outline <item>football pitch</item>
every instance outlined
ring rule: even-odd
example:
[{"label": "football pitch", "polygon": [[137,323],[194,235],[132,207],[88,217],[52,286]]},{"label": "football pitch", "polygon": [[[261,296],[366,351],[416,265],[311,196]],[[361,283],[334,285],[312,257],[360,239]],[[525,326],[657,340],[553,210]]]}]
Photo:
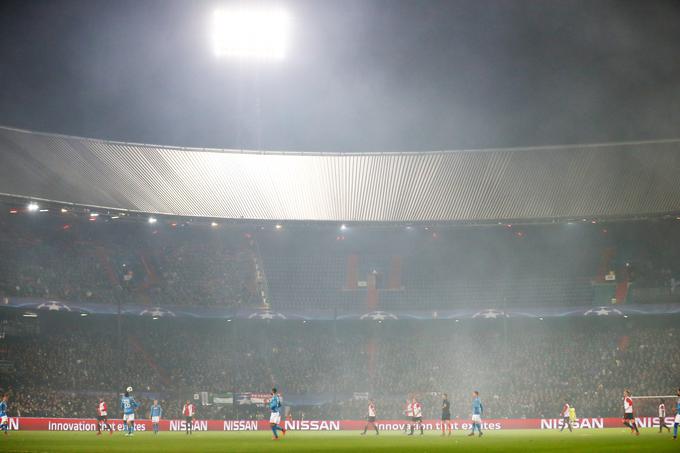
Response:
[{"label": "football pitch", "polygon": [[197,432],[190,436],[176,432],[165,432],[155,436],[151,433],[139,432],[133,437],[126,437],[120,433],[98,436],[92,433],[16,431],[0,438],[0,451],[15,452],[173,452],[226,452],[315,451],[345,451],[436,452],[441,451],[482,452],[615,452],[634,451],[675,452],[680,451],[680,441],[673,441],[670,435],[665,432],[661,435],[654,429],[644,429],[638,438],[623,429],[583,430],[572,433],[552,431],[522,430],[498,432],[489,431],[482,438],[468,437],[460,431],[449,437],[441,437],[439,433],[428,432],[423,436],[407,436],[402,433],[387,432],[378,436],[371,434],[360,436],[358,432],[290,432],[282,439],[274,442],[266,432],[245,432],[235,433]]}]

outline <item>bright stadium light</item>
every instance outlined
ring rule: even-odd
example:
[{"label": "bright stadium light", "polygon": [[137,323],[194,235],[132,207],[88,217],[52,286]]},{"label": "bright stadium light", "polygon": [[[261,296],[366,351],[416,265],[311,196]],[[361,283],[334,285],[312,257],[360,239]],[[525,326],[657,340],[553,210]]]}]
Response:
[{"label": "bright stadium light", "polygon": [[148,219],[148,223],[153,224],[155,224],[157,221],[157,219],[153,217],[149,217]]},{"label": "bright stadium light", "polygon": [[285,11],[279,8],[231,8],[216,10],[213,15],[211,36],[213,49],[217,57],[225,57],[246,58],[262,60],[281,60],[286,56],[290,27],[290,17]]},{"label": "bright stadium light", "polygon": [[39,210],[39,205],[36,203],[29,203],[27,206],[27,210],[30,212],[34,212]]}]

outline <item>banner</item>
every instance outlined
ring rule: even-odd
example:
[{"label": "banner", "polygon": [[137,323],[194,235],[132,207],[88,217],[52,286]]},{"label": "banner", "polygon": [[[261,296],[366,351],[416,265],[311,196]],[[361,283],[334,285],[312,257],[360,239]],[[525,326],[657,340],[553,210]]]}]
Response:
[{"label": "banner", "polygon": [[213,404],[233,404],[234,402],[234,397],[233,393],[229,392],[222,394],[217,394],[213,395]]},{"label": "banner", "polygon": [[[496,308],[469,308],[434,310],[391,310],[353,311],[322,309],[283,310],[248,308],[225,308],[190,306],[175,307],[167,306],[122,305],[121,314],[125,316],[139,316],[157,319],[161,318],[230,319],[271,321],[286,320],[326,321],[333,320],[389,321],[398,320],[491,320],[515,318],[531,319],[574,317],[583,317],[604,319],[631,316],[680,314],[680,303],[665,303],[663,304],[627,304],[600,306],[585,306],[513,307],[500,309]],[[54,312],[95,315],[116,315],[118,311],[117,305],[88,302],[73,302],[28,298],[4,297],[0,303],[0,307],[19,310],[37,315]]]},{"label": "banner", "polygon": [[271,398],[271,394],[265,393],[245,392],[247,393],[238,393],[236,396],[236,403],[239,405],[253,405],[263,406],[268,403]]},{"label": "banner", "polygon": [[[9,430],[17,430],[95,432],[98,424],[93,419],[13,417],[9,421]],[[366,420],[287,420],[284,422],[286,430],[297,431],[330,431],[363,430]],[[490,419],[482,421],[482,430],[494,431],[499,430],[530,429],[550,430],[562,428],[563,419]],[[268,420],[194,420],[193,425],[194,431],[269,431],[270,427]],[[592,429],[619,428],[623,427],[621,418],[581,418],[572,425],[574,429]],[[403,420],[378,420],[376,423],[380,431],[402,431],[410,422]],[[184,431],[187,423],[183,420],[160,420],[160,431]],[[635,417],[640,428],[659,427],[659,417]],[[451,420],[453,430],[467,431],[471,429],[471,420]],[[151,420],[135,420],[135,429],[141,432],[152,431]],[[441,420],[424,420],[425,430],[441,432]],[[113,419],[109,421],[115,431],[123,431],[123,420]],[[665,419],[667,426],[672,426],[674,417],[670,416]]]}]

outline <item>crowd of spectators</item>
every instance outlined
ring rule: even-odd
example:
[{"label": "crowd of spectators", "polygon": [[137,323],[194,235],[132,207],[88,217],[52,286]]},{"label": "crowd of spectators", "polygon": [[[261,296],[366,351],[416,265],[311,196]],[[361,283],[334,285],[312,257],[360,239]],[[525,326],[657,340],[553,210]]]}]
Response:
[{"label": "crowd of spectators", "polygon": [[[669,320],[656,322],[653,318],[597,320],[549,320],[390,321],[322,322],[243,320],[230,321],[59,316],[41,315],[38,328],[21,330],[0,339],[3,358],[13,364],[0,371],[0,389],[11,392],[13,414],[28,416],[92,416],[98,397],[105,397],[115,409],[119,392],[130,384],[143,402],[142,415],[153,397],[161,398],[168,417],[179,417],[181,402],[198,394],[266,392],[273,386],[280,388],[294,415],[310,418],[357,418],[364,415],[366,394],[377,400],[381,418],[400,418],[406,396],[415,393],[424,403],[426,417],[437,417],[441,392],[450,394],[454,416],[467,417],[470,393],[475,388],[482,393],[489,417],[555,417],[565,398],[577,407],[581,416],[618,416],[623,388],[630,387],[635,394],[667,394],[677,387],[680,370],[679,328]],[[678,238],[677,223],[643,223],[602,228],[598,225],[494,226],[497,230],[404,231],[356,233],[351,241],[334,235],[329,243],[326,230],[274,231],[258,235],[265,256],[261,263],[254,237],[243,229],[172,225],[157,228],[149,224],[68,218],[42,219],[4,214],[0,218],[0,295],[117,304],[232,307],[260,304],[259,274],[274,270],[268,296],[275,310],[284,290],[293,301],[305,300],[314,309],[323,296],[332,308],[341,292],[365,309],[364,289],[344,291],[346,257],[356,253],[361,272],[392,272],[393,262],[404,264],[393,298],[396,306],[426,305],[426,287],[432,304],[449,304],[457,282],[477,279],[487,290],[494,281],[520,281],[529,273],[542,282],[596,275],[603,247],[619,247],[611,266],[624,269],[631,284],[646,288],[676,291],[680,257],[672,241]],[[266,409],[239,404],[199,406],[199,418],[262,418]],[[555,301],[534,290],[536,303],[565,302],[563,287],[553,283]],[[527,287],[520,283],[516,303],[528,300]],[[288,269],[285,257],[293,257],[302,265]],[[469,305],[472,297],[465,292],[458,302]],[[580,292],[573,302],[586,303]],[[391,260],[390,253],[401,256],[402,261]],[[389,302],[388,290],[379,296]],[[326,267],[328,259],[341,263]]]},{"label": "crowd of spectators", "polygon": [[188,305],[229,306],[234,307],[257,304],[255,278],[255,257],[252,238],[246,237],[240,230],[226,231],[207,228],[169,227],[155,229],[146,224],[135,222],[115,224],[101,220],[89,221],[76,218],[56,219],[47,217],[40,219],[4,214],[0,215],[0,227],[3,233],[0,237],[0,296],[12,296],[59,300],[65,302],[86,302],[184,306]]},{"label": "crowd of spectators", "polygon": [[[13,410],[24,415],[63,416],[91,416],[98,396],[105,396],[117,408],[117,394],[131,384],[144,403],[142,414],[153,397],[159,397],[168,408],[167,417],[176,417],[182,401],[202,392],[209,394],[264,392],[277,385],[295,416],[303,412],[307,418],[355,418],[364,416],[366,394],[376,399],[383,419],[401,418],[405,397],[415,393],[424,403],[426,417],[437,417],[441,392],[449,393],[455,417],[467,417],[471,390],[479,389],[485,402],[487,417],[504,418],[556,417],[565,398],[578,408],[580,416],[618,416],[621,411],[621,395],[624,388],[631,388],[635,395],[662,395],[675,391],[680,370],[680,351],[677,346],[680,329],[671,325],[619,320],[533,321],[472,320],[464,323],[423,321],[313,323],[250,321],[224,323],[139,320],[123,327],[122,338],[117,338],[115,329],[103,321],[69,325],[70,321],[42,328],[40,334],[6,338],[3,344],[17,372],[0,375],[0,388],[12,390]],[[266,409],[235,405],[199,407],[200,418],[263,418]]]},{"label": "crowd of spectators", "polygon": [[[365,305],[368,274],[375,275],[381,309],[443,309],[453,307],[505,307],[513,305],[587,305],[595,300],[593,282],[601,281],[609,270],[632,284],[628,301],[656,303],[680,300],[680,254],[673,245],[680,237],[678,221],[626,223],[606,225],[501,225],[484,228],[423,229],[407,231],[397,229],[353,231],[351,236],[336,236],[336,229],[264,230],[254,227],[196,225],[189,222],[158,225],[99,217],[84,218],[70,215],[12,214],[0,211],[0,295],[60,300],[64,302],[90,302],[178,306],[236,307],[262,305],[265,298],[274,308],[361,308]],[[262,282],[268,282],[268,295],[261,291]],[[607,262],[602,262],[607,250],[614,250]],[[348,256],[356,257],[353,265],[349,266]]]},{"label": "crowd of spectators", "polygon": [[[399,309],[494,308],[537,306],[579,306],[607,303],[614,297],[616,283],[629,282],[632,288],[653,288],[642,292],[632,291],[626,301],[657,303],[680,301],[680,253],[674,245],[680,238],[680,221],[621,222],[604,225],[590,223],[535,225],[496,225],[483,227],[380,229],[353,229],[344,236],[321,229],[263,233],[258,235],[269,284],[272,305],[281,308],[326,308],[355,309],[365,306],[367,288],[374,280],[380,308],[387,311]],[[611,295],[606,295],[600,283],[611,284]],[[615,279],[604,280],[610,270]]]}]

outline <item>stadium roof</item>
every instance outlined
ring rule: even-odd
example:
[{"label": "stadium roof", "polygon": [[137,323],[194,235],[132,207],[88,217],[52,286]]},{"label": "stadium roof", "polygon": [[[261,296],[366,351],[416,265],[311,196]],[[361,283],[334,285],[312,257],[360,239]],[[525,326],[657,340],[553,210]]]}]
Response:
[{"label": "stadium roof", "polygon": [[173,215],[239,219],[368,222],[435,222],[619,217],[680,212],[680,140],[505,149],[393,153],[334,153],[265,152],[171,147],[117,142],[41,133],[0,127],[0,194],[97,207]]}]

